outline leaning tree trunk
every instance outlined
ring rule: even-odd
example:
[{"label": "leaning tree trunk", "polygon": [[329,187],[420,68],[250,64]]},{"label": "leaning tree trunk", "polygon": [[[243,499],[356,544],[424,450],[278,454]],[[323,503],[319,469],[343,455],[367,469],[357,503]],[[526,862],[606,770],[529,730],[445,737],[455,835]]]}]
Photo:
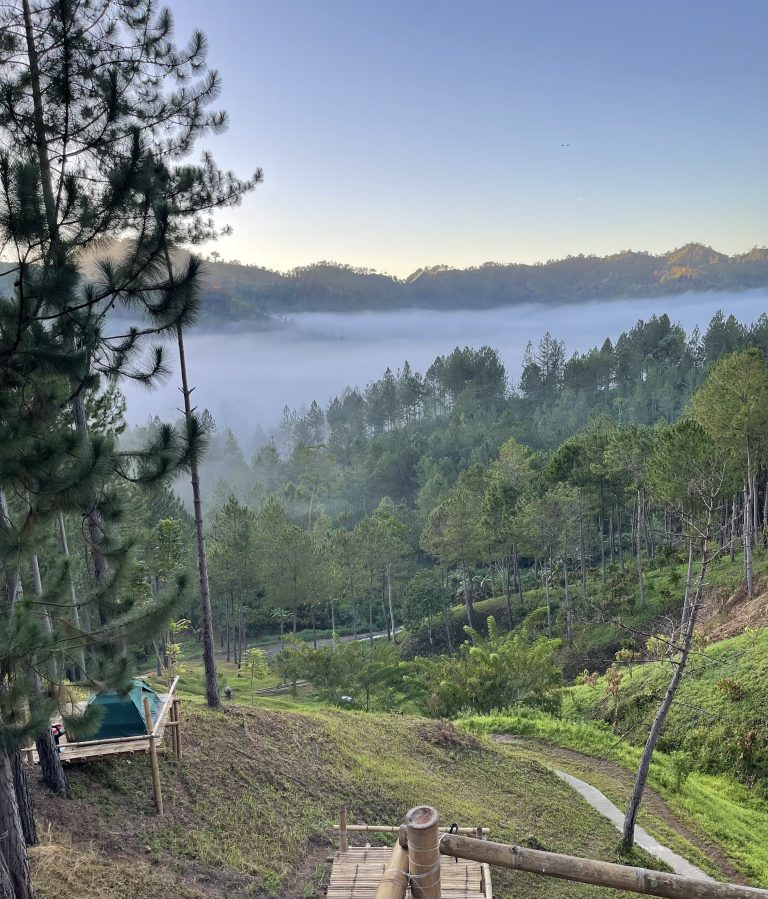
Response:
[{"label": "leaning tree trunk", "polygon": [[[208,571],[201,503],[199,471],[195,454],[193,452],[190,466],[193,497],[193,504],[197,549],[202,618],[204,668],[206,679],[206,699],[209,707],[216,708],[220,706],[220,699],[217,675]],[[182,329],[180,322],[177,326],[177,336],[185,420],[189,431],[191,427],[192,411],[187,375]]]},{"label": "leaning tree trunk", "polygon": [[705,578],[709,562],[708,544],[710,533],[709,521],[702,542],[701,563],[696,590],[683,612],[685,623],[680,659],[675,663],[675,669],[661,704],[657,712],[644,748],[625,817],[622,834],[622,847],[628,851],[633,845],[636,820],[647,779],[654,749],[663,729],[668,714],[683,676],[690,651],[693,633],[702,599]]},{"label": "leaning tree trunk", "polygon": [[[13,768],[11,760],[12,751],[0,748],[0,832],[2,836],[0,843],[0,852],[3,862],[0,866],[0,897],[8,896],[12,899],[34,899],[35,895],[26,850],[27,843],[24,825],[20,812]],[[32,834],[34,838],[34,818],[32,818]]]}]

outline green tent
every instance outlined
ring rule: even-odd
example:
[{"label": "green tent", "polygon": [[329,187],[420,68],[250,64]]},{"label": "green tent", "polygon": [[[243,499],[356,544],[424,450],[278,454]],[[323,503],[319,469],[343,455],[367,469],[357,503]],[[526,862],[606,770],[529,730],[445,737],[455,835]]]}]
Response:
[{"label": "green tent", "polygon": [[87,704],[102,707],[104,712],[98,732],[87,739],[96,740],[135,736],[147,733],[144,712],[144,696],[148,699],[153,722],[156,721],[162,704],[159,696],[147,683],[139,679],[134,679],[131,683],[131,690],[123,696],[113,690],[100,692],[91,694]]}]

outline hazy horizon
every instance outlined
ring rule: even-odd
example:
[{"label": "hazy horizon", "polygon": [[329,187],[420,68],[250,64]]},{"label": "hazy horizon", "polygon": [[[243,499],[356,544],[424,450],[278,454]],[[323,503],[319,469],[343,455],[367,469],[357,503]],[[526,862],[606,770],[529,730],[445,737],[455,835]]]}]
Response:
[{"label": "hazy horizon", "polygon": [[766,242],[768,118],[755,113],[768,102],[764,65],[768,50],[766,4],[747,0],[730,12],[714,0],[620,4],[602,0],[580,5],[558,0],[540,4],[513,4],[482,0],[471,16],[456,0],[379,5],[337,0],[329,4],[229,1],[226,15],[205,0],[172,4],[180,44],[198,27],[207,36],[211,63],[223,78],[219,105],[229,113],[229,131],[201,142],[223,167],[244,176],[261,166],[265,180],[237,209],[222,211],[216,219],[235,228],[232,236],[212,247],[224,256],[282,271],[326,258],[404,276],[422,266],[445,264],[462,268],[491,259],[533,262],[573,253],[606,255],[633,246],[659,252],[692,239],[729,253]]},{"label": "hazy horizon", "polygon": [[[519,381],[522,356],[529,340],[535,344],[548,331],[565,342],[567,356],[598,346],[608,337],[613,341],[639,320],[666,313],[690,333],[697,324],[703,332],[718,309],[748,324],[768,309],[768,289],[734,294],[710,293],[558,305],[531,304],[470,311],[443,311],[416,309],[352,313],[296,313],[277,329],[212,332],[193,329],[185,338],[190,384],[196,387],[192,400],[199,410],[210,409],[220,429],[231,428],[248,452],[278,424],[284,407],[298,408],[316,399],[323,407],[347,387],[363,390],[368,383],[380,377],[388,366],[394,371],[407,360],[414,369],[424,372],[437,356],[449,353],[457,346],[494,346],[504,363],[511,383]],[[140,425],[155,414],[166,420],[176,420],[180,403],[176,371],[152,392],[128,381],[122,386],[128,402],[127,419],[130,425]],[[168,344],[168,364],[175,367],[175,345]]]}]

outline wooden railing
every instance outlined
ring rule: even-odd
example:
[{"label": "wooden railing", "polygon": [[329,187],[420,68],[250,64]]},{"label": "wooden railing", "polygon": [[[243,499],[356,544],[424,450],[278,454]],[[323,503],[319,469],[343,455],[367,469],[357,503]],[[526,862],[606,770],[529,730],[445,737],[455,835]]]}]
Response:
[{"label": "wooden railing", "polygon": [[436,809],[422,805],[408,812],[389,865],[376,895],[377,899],[403,899],[409,884],[414,899],[441,899],[440,856],[444,855],[530,873],[670,899],[768,899],[768,890],[729,883],[701,880],[673,874],[526,848],[463,835],[455,832],[440,833]]}]

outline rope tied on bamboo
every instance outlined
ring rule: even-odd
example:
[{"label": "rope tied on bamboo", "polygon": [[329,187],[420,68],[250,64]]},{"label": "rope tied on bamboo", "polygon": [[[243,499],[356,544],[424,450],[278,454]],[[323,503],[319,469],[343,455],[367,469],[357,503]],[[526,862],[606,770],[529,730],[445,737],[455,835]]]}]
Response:
[{"label": "rope tied on bamboo", "polygon": [[[396,880],[397,875],[403,875],[409,882],[414,881],[419,881],[437,873],[440,869],[441,861],[439,857],[438,861],[429,867],[425,872],[417,874],[398,868],[389,869],[381,879],[385,881]],[[441,835],[437,844],[433,847],[426,847],[431,851],[440,851],[440,847],[444,838],[451,835],[447,832]],[[432,886],[432,883],[428,883],[427,886]]]}]

